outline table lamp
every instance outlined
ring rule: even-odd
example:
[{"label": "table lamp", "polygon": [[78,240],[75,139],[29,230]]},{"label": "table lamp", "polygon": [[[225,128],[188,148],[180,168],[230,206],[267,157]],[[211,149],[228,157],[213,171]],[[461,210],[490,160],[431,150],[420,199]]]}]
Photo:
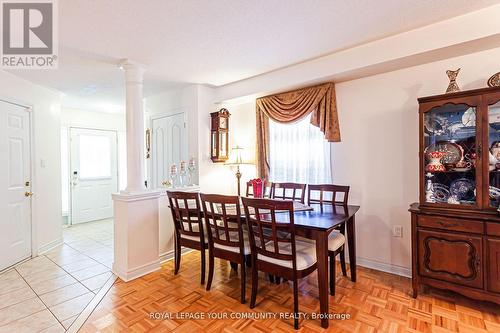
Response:
[{"label": "table lamp", "polygon": [[253,164],[248,162],[244,162],[243,158],[243,154],[244,148],[239,146],[235,146],[237,147],[232,148],[231,155],[231,157],[229,161],[226,165],[231,166],[236,166],[237,168],[236,175],[235,173],[237,180],[237,190],[238,196],[240,196],[241,188],[241,178],[242,174],[240,170],[240,165],[249,164]]}]

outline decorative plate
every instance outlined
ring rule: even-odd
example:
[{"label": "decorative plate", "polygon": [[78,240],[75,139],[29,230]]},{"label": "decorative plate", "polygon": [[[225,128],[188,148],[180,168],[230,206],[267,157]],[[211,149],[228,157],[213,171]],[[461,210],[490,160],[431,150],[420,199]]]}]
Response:
[{"label": "decorative plate", "polygon": [[470,127],[475,126],[476,122],[476,115],[475,108],[471,107],[467,109],[462,116],[462,124],[467,127]]},{"label": "decorative plate", "polygon": [[496,87],[500,86],[500,72],[497,73],[493,75],[488,79],[487,83],[489,87]]},{"label": "decorative plate", "polygon": [[489,195],[490,199],[494,200],[498,202],[500,198],[500,189],[492,186],[489,186]]},{"label": "decorative plate", "polygon": [[432,115],[434,116],[425,116],[424,119],[424,124],[425,128],[430,134],[437,135],[441,135],[445,133],[447,129],[448,123],[447,119],[445,117],[437,115]]},{"label": "decorative plate", "polygon": [[432,186],[433,193],[433,197],[437,203],[447,203],[448,199],[450,196],[450,192],[449,187],[443,184],[437,183],[433,183]]},{"label": "decorative plate", "polygon": [[461,178],[453,181],[450,185],[450,193],[455,196],[456,196],[458,200],[462,201],[470,201],[474,200],[475,196],[475,183],[473,180],[465,178]]},{"label": "decorative plate", "polygon": [[462,147],[458,144],[453,142],[447,141],[441,141],[427,147],[424,152],[426,155],[431,152],[437,151],[446,153],[446,155],[441,159],[441,163],[448,165],[454,165],[463,159],[464,151]]}]

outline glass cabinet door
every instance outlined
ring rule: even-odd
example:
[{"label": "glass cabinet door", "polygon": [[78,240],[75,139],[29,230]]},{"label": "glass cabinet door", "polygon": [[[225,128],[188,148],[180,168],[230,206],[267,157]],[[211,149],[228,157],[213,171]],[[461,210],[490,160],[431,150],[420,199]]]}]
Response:
[{"label": "glass cabinet door", "polygon": [[432,109],[423,114],[424,156],[424,186],[425,202],[429,203],[473,206],[477,205],[476,192],[476,166],[478,157],[476,151],[476,137],[477,133],[476,122],[477,108],[464,104],[446,104]]},{"label": "glass cabinet door", "polygon": [[489,147],[488,161],[489,181],[489,207],[496,208],[498,209],[500,204],[500,101],[495,104],[488,106],[488,130],[489,135],[488,139]]}]

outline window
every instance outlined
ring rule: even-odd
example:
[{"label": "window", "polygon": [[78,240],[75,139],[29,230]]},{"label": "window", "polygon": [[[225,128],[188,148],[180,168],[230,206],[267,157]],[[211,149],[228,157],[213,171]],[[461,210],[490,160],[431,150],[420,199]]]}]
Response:
[{"label": "window", "polygon": [[317,184],[332,182],[330,162],[330,145],[324,138],[324,134],[317,127],[310,125],[310,116],[291,124],[281,124],[270,120],[269,128],[270,146],[269,159],[270,157],[270,181],[279,182],[291,182]]}]

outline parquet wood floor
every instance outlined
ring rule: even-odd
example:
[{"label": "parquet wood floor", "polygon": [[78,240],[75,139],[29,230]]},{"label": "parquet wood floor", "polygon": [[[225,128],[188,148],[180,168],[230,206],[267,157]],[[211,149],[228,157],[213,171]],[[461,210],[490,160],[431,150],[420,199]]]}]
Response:
[{"label": "parquet wood floor", "polygon": [[[214,280],[211,291],[207,292],[199,283],[199,253],[193,251],[183,256],[179,275],[173,276],[173,261],[169,261],[159,271],[127,283],[118,280],[81,329],[81,333],[96,332],[268,332],[293,332],[293,319],[267,318],[255,319],[237,318],[219,319],[232,314],[243,313],[266,315],[270,313],[291,313],[293,301],[291,283],[271,284],[261,275],[256,309],[251,310],[248,306],[250,291],[250,273],[247,278],[247,304],[239,304],[239,275],[231,270],[228,263],[217,259]],[[358,282],[354,283],[337,273],[336,297],[330,297],[330,313],[349,314],[350,320],[331,319],[328,331],[321,328],[319,319],[300,319],[300,332],[434,332],[438,333],[459,332],[463,333],[500,332],[500,306],[491,303],[477,302],[452,293],[431,289],[414,300],[410,295],[411,284],[409,279],[360,267],[358,271]],[[316,273],[300,282],[300,311],[309,314],[319,312]],[[201,314],[203,318],[177,318],[176,313],[189,314]],[[170,318],[157,319],[150,317],[154,314],[166,316],[171,314]],[[219,317],[209,319],[208,314]]]}]

